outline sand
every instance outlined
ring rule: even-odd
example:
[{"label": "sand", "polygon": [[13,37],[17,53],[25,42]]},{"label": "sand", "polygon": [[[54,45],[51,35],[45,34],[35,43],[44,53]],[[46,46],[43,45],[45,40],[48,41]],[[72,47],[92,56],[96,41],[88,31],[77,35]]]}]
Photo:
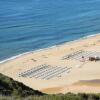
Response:
[{"label": "sand", "polygon": [[[1,73],[10,77],[17,81],[21,82],[28,86],[32,88],[49,94],[58,93],[64,93],[71,92],[76,93],[80,92],[93,93],[100,93],[100,87],[98,81],[96,82],[90,81],[91,80],[99,80],[100,78],[100,61],[88,61],[82,62],[81,60],[71,59],[66,60],[68,59],[63,60],[63,57],[69,54],[71,54],[77,51],[82,50],[87,51],[91,51],[100,52],[100,36],[99,34],[97,35],[83,39],[76,41],[62,44],[53,48],[50,48],[35,52],[32,52],[21,56],[6,62],[0,64],[0,73]],[[70,73],[62,73],[58,78],[58,76],[48,80],[41,79],[32,77],[33,78],[25,77],[19,77],[19,73],[26,71],[32,68],[43,64],[48,64],[48,65],[64,67],[66,66],[72,69],[68,72]],[[90,82],[88,82],[85,80],[87,80]],[[85,82],[83,82],[84,80],[86,81]],[[79,81],[81,80],[82,82]],[[95,86],[94,84],[95,83]]]}]

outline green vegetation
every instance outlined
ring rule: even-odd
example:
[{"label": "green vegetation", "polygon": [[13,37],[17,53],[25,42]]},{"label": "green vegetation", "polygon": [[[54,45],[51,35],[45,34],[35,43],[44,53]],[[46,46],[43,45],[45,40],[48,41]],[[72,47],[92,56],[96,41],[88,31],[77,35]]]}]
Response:
[{"label": "green vegetation", "polygon": [[6,96],[17,96],[24,97],[34,95],[44,95],[44,94],[38,91],[32,89],[19,82],[15,81],[12,79],[1,74],[0,75],[0,94]]},{"label": "green vegetation", "polygon": [[100,100],[100,94],[76,94],[70,93],[64,94],[48,95],[32,89],[19,82],[15,81],[12,79],[5,76],[1,74],[0,75],[0,100]]}]

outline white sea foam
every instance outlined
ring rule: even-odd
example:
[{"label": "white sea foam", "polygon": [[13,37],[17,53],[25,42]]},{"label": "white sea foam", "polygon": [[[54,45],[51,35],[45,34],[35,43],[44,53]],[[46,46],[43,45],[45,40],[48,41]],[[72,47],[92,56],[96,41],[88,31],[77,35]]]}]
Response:
[{"label": "white sea foam", "polygon": [[26,52],[15,56],[13,56],[4,60],[0,61],[0,65],[2,63],[4,63],[17,58],[23,55],[25,55],[31,52]]},{"label": "white sea foam", "polygon": [[[13,60],[22,56],[25,55],[32,53],[40,52],[41,51],[50,49],[61,46],[62,44],[58,44],[60,45],[56,45],[45,48],[36,50],[33,50],[28,52],[22,53],[18,55],[8,58],[4,60],[0,61],[0,64]],[[89,35],[76,40],[70,41],[66,43],[67,42],[63,43],[64,44],[68,44],[79,41],[83,39],[89,38],[92,37],[99,35],[100,35],[100,33],[97,34]]]}]

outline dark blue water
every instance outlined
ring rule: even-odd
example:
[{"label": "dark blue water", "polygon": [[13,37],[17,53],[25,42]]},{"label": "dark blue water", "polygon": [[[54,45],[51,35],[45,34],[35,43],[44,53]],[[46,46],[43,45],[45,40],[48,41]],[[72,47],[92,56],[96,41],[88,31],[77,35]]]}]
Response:
[{"label": "dark blue water", "polygon": [[88,35],[95,34],[100,32],[100,0],[0,0],[0,60],[19,54],[25,52],[38,49],[47,47],[63,43],[69,41],[81,38]]}]

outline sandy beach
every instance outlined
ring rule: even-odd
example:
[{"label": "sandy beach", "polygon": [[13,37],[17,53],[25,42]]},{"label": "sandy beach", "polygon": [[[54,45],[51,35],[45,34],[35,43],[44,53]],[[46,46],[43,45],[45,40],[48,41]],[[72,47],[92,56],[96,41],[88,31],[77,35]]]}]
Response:
[{"label": "sandy beach", "polygon": [[[12,78],[17,81],[21,82],[30,87],[34,89],[39,90],[46,93],[50,94],[55,93],[64,93],[71,92],[76,93],[80,92],[93,93],[100,93],[100,61],[89,61],[88,58],[89,57],[93,55],[94,56],[99,56],[100,58],[100,34],[94,36],[78,40],[78,41],[71,42],[60,45],[53,48],[50,48],[35,52],[31,52],[27,54],[21,56],[6,62],[0,64],[0,73],[1,73]],[[84,59],[81,57],[84,56]]]}]

